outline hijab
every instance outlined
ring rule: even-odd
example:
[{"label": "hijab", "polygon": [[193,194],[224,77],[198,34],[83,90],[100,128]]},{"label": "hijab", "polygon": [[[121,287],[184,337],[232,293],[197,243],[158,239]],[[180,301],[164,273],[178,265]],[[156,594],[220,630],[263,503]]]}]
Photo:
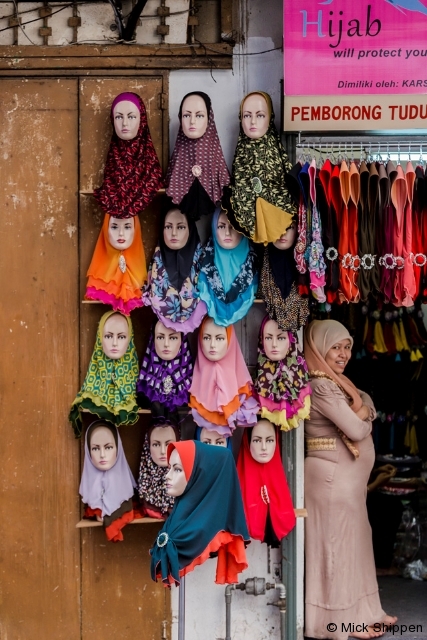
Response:
[{"label": "hijab", "polygon": [[[101,509],[102,517],[109,516],[119,509],[122,503],[132,498],[136,484],[125,456],[121,439],[116,426],[103,420],[95,420],[88,428],[85,435],[85,453],[82,476],[79,491],[83,502],[93,509]],[[113,466],[107,471],[102,471],[96,468],[92,461],[90,450],[90,438],[97,427],[105,427],[111,431],[117,446],[117,459]]]},{"label": "hijab", "polygon": [[140,123],[136,137],[130,140],[123,140],[117,136],[114,127],[107,158],[104,173],[104,180],[102,186],[94,191],[94,195],[104,211],[109,214],[122,218],[132,217],[145,210],[163,185],[162,171],[150,134],[145,106],[140,96],[134,93],[126,92],[117,96],[112,104],[110,117],[113,124],[114,108],[120,101],[130,101],[140,110]]},{"label": "hijab", "polygon": [[157,354],[155,348],[155,331],[156,321],[153,325],[150,335],[148,345],[142,363],[136,390],[142,393],[152,402],[159,402],[171,410],[188,403],[189,394],[193,373],[193,362],[187,337],[182,335],[180,348],[176,357],[171,360],[163,360]]},{"label": "hijab", "polygon": [[276,445],[272,461],[265,463],[259,463],[252,456],[250,450],[250,439],[252,430],[246,429],[243,435],[243,439],[237,462],[237,471],[241,488],[246,519],[251,537],[261,541],[265,541],[267,521],[269,515],[274,533],[280,541],[294,528],[296,521],[292,500],[287,482],[280,455],[280,439],[276,428]]},{"label": "hijab", "polygon": [[[186,94],[182,100],[179,111],[180,126],[173,153],[168,168],[166,179],[166,191],[176,205],[180,205],[194,183],[199,183],[215,206],[221,199],[223,187],[230,183],[230,175],[225,161],[217,132],[210,98],[205,93],[196,91]],[[208,116],[208,123],[206,131],[200,138],[190,139],[183,132],[181,122],[183,104],[186,98],[192,95],[198,95],[204,100]]]},{"label": "hijab", "polygon": [[223,326],[233,324],[244,317],[253,303],[258,286],[258,274],[256,270],[256,254],[250,246],[249,240],[242,235],[239,243],[234,249],[225,249],[218,243],[218,221],[222,212],[221,208],[217,208],[212,219],[212,235],[204,249],[201,264],[198,285],[201,299],[206,303],[209,315],[214,319],[216,324]]},{"label": "hijab", "polygon": [[325,357],[327,353],[336,343],[346,339],[350,341],[351,347],[353,344],[353,340],[348,331],[342,324],[334,320],[313,320],[306,328],[304,334],[304,353],[309,371],[310,376],[319,372],[323,373],[339,385],[350,398],[352,400],[351,407],[354,412],[357,412],[361,407],[363,403],[359,393],[354,384],[344,374],[336,374],[326,362]]},{"label": "hijab", "polygon": [[138,419],[135,389],[139,369],[138,364],[138,359],[134,343],[132,323],[129,317],[125,316],[131,337],[126,353],[120,359],[111,359],[104,352],[102,346],[102,337],[105,324],[109,317],[118,312],[110,311],[102,316],[99,322],[94,350],[89,365],[85,380],[72,405],[69,415],[76,437],[81,437],[82,423],[81,413],[82,409],[87,409],[92,413],[117,425],[128,424],[134,424]]},{"label": "hijab", "polygon": [[108,232],[111,216],[106,213],[89,268],[87,272],[88,280],[85,298],[92,300],[96,300],[112,306],[114,310],[129,315],[132,309],[143,306],[141,295],[141,288],[147,278],[147,273],[144,249],[142,239],[140,222],[138,216],[134,217],[135,230],[133,243],[129,248],[121,251],[113,247],[109,241]]},{"label": "hijab", "polygon": [[192,440],[169,444],[168,450],[168,461],[173,450],[179,454],[188,483],[182,495],[175,498],[175,503],[172,511],[159,534],[151,551],[151,576],[155,581],[160,577],[166,585],[180,583],[180,577],[185,575],[204,562],[214,553],[218,555],[216,583],[222,584],[238,582],[238,574],[248,566],[244,547],[249,541],[249,535],[246,524],[233,454],[224,447],[212,446]]},{"label": "hijab", "polygon": [[200,244],[200,240],[197,228],[195,222],[190,218],[184,214],[187,221],[189,232],[189,237],[184,247],[178,250],[169,248],[166,244],[164,238],[164,228],[167,214],[171,209],[175,209],[174,204],[169,205],[164,208],[161,218],[161,222],[159,232],[159,244],[162,261],[168,277],[169,283],[179,292],[184,282],[190,275],[195,253]]}]

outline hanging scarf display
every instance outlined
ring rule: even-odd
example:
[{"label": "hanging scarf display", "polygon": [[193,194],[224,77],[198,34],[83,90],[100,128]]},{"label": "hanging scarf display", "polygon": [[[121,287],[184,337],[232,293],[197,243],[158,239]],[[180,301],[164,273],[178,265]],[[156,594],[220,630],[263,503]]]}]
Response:
[{"label": "hanging scarf display", "polygon": [[248,239],[242,235],[238,246],[232,249],[226,249],[220,246],[217,236],[217,227],[221,211],[218,207],[213,217],[212,224],[212,235],[204,249],[201,261],[198,285],[200,296],[207,306],[208,315],[214,319],[215,323],[221,326],[228,326],[245,317],[253,303],[258,286],[258,275],[256,271],[256,255],[250,246]]},{"label": "hanging scarf display", "polygon": [[107,420],[118,426],[125,424],[134,424],[138,419],[135,388],[139,370],[137,353],[134,344],[132,324],[130,318],[126,317],[130,335],[130,341],[125,355],[117,360],[107,357],[102,348],[102,338],[105,322],[116,312],[110,311],[102,316],[98,326],[95,345],[85,380],[72,405],[69,415],[76,437],[80,437],[82,432],[82,422],[81,411],[86,409],[100,418]]},{"label": "hanging scarf display", "polygon": [[[85,518],[93,518],[98,517],[103,518],[103,523],[107,539],[114,542],[123,540],[122,530],[125,525],[133,521],[135,516],[133,509],[133,497],[136,484],[126,459],[118,430],[115,426],[102,420],[97,420],[88,427],[85,436],[85,452],[82,476],[79,491],[83,502],[86,506],[85,513]],[[98,426],[110,430],[117,447],[117,459],[113,466],[107,471],[99,470],[93,463],[90,452],[90,443],[92,434]]]},{"label": "hanging scarf display", "polygon": [[254,241],[265,244],[276,241],[290,225],[293,217],[297,215],[297,210],[289,193],[286,183],[286,174],[292,167],[284,150],[274,124],[274,113],[270,96],[263,92],[252,92],[241,101],[239,118],[241,122],[244,102],[251,95],[258,94],[264,97],[269,111],[270,122],[267,132],[259,139],[251,139],[244,132],[241,126],[233,163],[232,175],[230,220],[234,226]]},{"label": "hanging scarf display", "polygon": [[266,316],[263,321],[260,328],[258,347],[258,362],[256,378],[254,387],[258,401],[261,407],[261,416],[279,426],[285,431],[296,428],[301,420],[308,418],[310,410],[310,396],[311,392],[306,363],[296,337],[292,332],[287,332],[290,344],[289,350],[285,358],[279,361],[271,361],[266,354],[264,347],[264,328],[270,317]]},{"label": "hanging scarf display", "polygon": [[308,250],[308,266],[310,274],[310,286],[312,293],[316,300],[321,303],[326,301],[326,297],[324,292],[326,267],[323,255],[322,232],[321,221],[317,206],[316,197],[316,187],[315,183],[316,177],[316,163],[313,158],[308,170],[310,189],[311,215],[311,231],[310,235],[311,241]]},{"label": "hanging scarf display", "polygon": [[105,213],[121,218],[135,216],[145,210],[163,185],[162,170],[150,135],[145,106],[141,98],[136,93],[123,93],[116,97],[112,104],[111,111],[111,121],[113,122],[113,108],[122,101],[131,101],[140,111],[140,123],[136,137],[130,140],[122,140],[113,132],[104,172],[104,180],[102,186],[94,191],[94,195]]},{"label": "hanging scarf display", "polygon": [[173,450],[178,451],[188,483],[183,494],[177,497],[172,511],[159,534],[151,550],[151,575],[154,580],[161,579],[166,586],[173,584],[179,585],[181,577],[186,575],[213,555],[217,557],[216,584],[237,583],[239,573],[248,567],[246,558],[245,547],[250,541],[245,518],[235,463],[231,452],[224,447],[212,446],[194,441],[171,443],[168,448],[168,461]]},{"label": "hanging scarf display", "polygon": [[276,444],[274,454],[270,462],[262,463],[256,461],[252,456],[250,449],[251,430],[245,430],[242,443],[237,462],[237,469],[250,537],[275,546],[295,527],[296,520],[291,497],[280,455],[280,442],[279,433],[276,428]]},{"label": "hanging scarf display", "polygon": [[[180,126],[175,146],[168,168],[166,179],[166,192],[183,213],[193,220],[197,220],[203,215],[213,212],[217,204],[221,199],[224,187],[230,183],[230,175],[224,157],[217,132],[210,98],[204,92],[191,92],[184,97],[181,103],[179,113]],[[205,101],[208,117],[208,123],[206,131],[200,138],[192,139],[188,138],[183,131],[181,123],[183,102],[191,95],[198,95]]]},{"label": "hanging scarf display", "polygon": [[112,306],[115,311],[120,311],[128,316],[133,309],[143,306],[141,298],[141,288],[147,278],[147,273],[144,249],[142,239],[140,222],[137,215],[134,219],[135,230],[133,243],[129,248],[121,251],[113,247],[109,242],[108,231],[111,217],[106,213],[89,268],[87,272],[88,279],[85,297],[89,300],[95,300]]}]

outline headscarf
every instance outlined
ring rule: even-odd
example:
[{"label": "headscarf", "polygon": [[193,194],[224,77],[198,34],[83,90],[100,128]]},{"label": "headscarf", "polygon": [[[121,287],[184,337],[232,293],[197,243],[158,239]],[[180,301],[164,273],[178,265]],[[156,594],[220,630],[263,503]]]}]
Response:
[{"label": "headscarf", "polygon": [[108,238],[108,232],[111,216],[106,213],[89,268],[87,272],[88,279],[85,297],[91,300],[97,300],[112,306],[115,311],[119,311],[127,315],[135,308],[143,306],[141,295],[141,288],[147,278],[147,273],[144,249],[142,239],[140,222],[138,216],[134,217],[135,230],[133,243],[129,248],[121,251],[111,245]]},{"label": "headscarf", "polygon": [[351,407],[354,412],[357,412],[361,407],[363,403],[359,393],[354,384],[344,374],[336,374],[326,362],[325,357],[327,353],[336,343],[346,339],[350,340],[351,347],[353,344],[353,340],[348,331],[342,324],[334,320],[313,320],[306,328],[304,334],[304,353],[309,371],[310,376],[314,373],[321,372],[337,383],[352,400]]},{"label": "headscarf", "polygon": [[174,502],[174,498],[166,493],[165,477],[169,469],[168,467],[161,467],[153,462],[150,451],[150,440],[154,427],[172,427],[175,433],[177,442],[180,438],[180,430],[176,423],[169,420],[162,420],[156,419],[146,434],[144,440],[143,449],[140,464],[138,484],[138,490],[140,498],[159,510],[163,516],[173,507]]},{"label": "headscarf", "polygon": [[172,203],[165,207],[162,213],[159,231],[159,243],[162,260],[170,283],[179,292],[185,280],[189,277],[193,263],[195,254],[200,244],[200,239],[195,222],[183,213],[187,221],[189,232],[189,236],[185,246],[178,250],[169,248],[166,244],[164,238],[164,228],[167,215],[169,211],[177,208]]},{"label": "headscarf", "polygon": [[241,228],[245,229],[246,235],[258,242],[266,243],[277,240],[289,225],[292,216],[297,214],[296,208],[288,191],[285,180],[286,173],[293,168],[285,152],[274,124],[274,112],[270,96],[262,91],[255,91],[247,95],[241,102],[239,116],[241,121],[244,102],[248,96],[259,94],[265,98],[270,116],[269,126],[266,133],[260,138],[252,139],[245,135],[241,123],[239,136],[233,162],[231,197],[232,212]]},{"label": "headscarf", "polygon": [[130,101],[140,110],[140,123],[136,137],[130,140],[123,140],[117,136],[114,127],[104,171],[104,180],[102,186],[94,191],[94,195],[104,211],[109,214],[121,218],[132,217],[145,210],[163,185],[162,170],[150,135],[145,106],[139,95],[127,92],[116,97],[112,104],[110,118],[114,126],[114,108],[120,101]]},{"label": "headscarf", "polygon": [[306,419],[309,415],[311,390],[309,384],[309,380],[307,366],[296,337],[292,332],[288,332],[290,346],[287,354],[283,360],[277,361],[269,360],[264,349],[263,336],[264,328],[270,317],[265,316],[260,328],[258,346],[258,362],[257,373],[254,388],[261,407],[261,416],[280,426],[286,431],[298,426],[299,420]]},{"label": "headscarf", "polygon": [[191,440],[169,444],[168,450],[168,461],[173,450],[178,450],[188,484],[183,494],[175,499],[175,505],[158,536],[151,551],[151,577],[156,581],[160,576],[165,585],[180,584],[180,577],[189,573],[198,565],[203,563],[214,553],[218,553],[217,569],[215,582],[219,584],[234,583],[238,582],[238,574],[248,566],[244,547],[249,541],[249,535],[246,524],[234,459],[231,452],[224,447],[212,446]]},{"label": "headscarf", "polygon": [[213,318],[218,325],[225,326],[232,324],[245,317],[253,303],[258,286],[258,274],[256,270],[256,254],[250,246],[248,239],[242,235],[239,243],[234,249],[226,249],[220,246],[217,236],[218,220],[222,210],[218,208],[215,212],[212,221],[212,235],[204,249],[198,283],[201,299],[206,303],[209,316]]},{"label": "headscarf", "polygon": [[[132,498],[136,484],[125,456],[121,439],[116,426],[102,420],[95,420],[88,428],[85,435],[85,453],[83,471],[79,491],[83,502],[93,509],[101,509],[102,517],[111,515],[126,501]],[[90,453],[90,439],[93,432],[97,427],[105,427],[111,431],[117,446],[117,459],[113,466],[107,471],[101,471],[94,466]]]},{"label": "headscarf", "polygon": [[81,413],[82,409],[88,409],[91,413],[109,421],[118,426],[124,424],[134,424],[138,419],[138,407],[136,403],[135,388],[139,370],[137,354],[135,349],[132,324],[130,318],[125,316],[131,337],[126,353],[120,359],[110,359],[104,352],[102,348],[102,336],[105,324],[109,317],[115,314],[115,311],[109,311],[102,316],[99,322],[94,350],[89,365],[85,380],[72,405],[69,415],[76,437],[81,437],[82,423]]},{"label": "headscarf", "polygon": [[171,410],[188,403],[189,394],[193,373],[193,362],[187,337],[183,335],[181,345],[176,357],[171,360],[163,360],[157,354],[155,348],[155,331],[156,321],[152,328],[147,348],[142,363],[136,390],[142,393],[152,402],[160,402]]},{"label": "headscarf", "polygon": [[[201,435],[202,429],[205,427],[201,427],[197,426],[196,428],[195,435],[194,439],[200,442],[201,440]],[[231,437],[228,437],[224,436],[226,441],[226,448],[232,451],[232,441]],[[212,430],[216,431],[216,429],[211,429],[212,432]]]},{"label": "headscarf", "polygon": [[211,361],[204,355],[201,346],[204,325],[208,318],[203,321],[200,329],[198,350],[190,392],[190,399],[189,406],[195,410],[216,429],[216,426],[227,426],[229,417],[237,411],[242,403],[241,396],[252,396],[252,380],[243,357],[233,326],[226,327],[228,346],[226,354],[221,360]]},{"label": "headscarf", "polygon": [[[213,207],[220,201],[222,195],[223,187],[230,183],[230,175],[223,154],[217,132],[210,98],[205,93],[196,91],[186,94],[182,100],[179,112],[180,126],[174,149],[168,168],[166,179],[166,191],[176,205],[180,205],[193,186],[198,183],[208,195]],[[186,98],[191,95],[198,95],[205,101],[208,117],[208,123],[206,131],[200,138],[190,139],[183,132],[181,122],[182,106]],[[200,214],[212,212],[210,211],[201,211],[193,219],[199,219]],[[183,206],[186,212],[190,214],[190,210]],[[187,203],[192,208],[190,202]]]},{"label": "headscarf", "polygon": [[237,469],[245,511],[246,519],[251,537],[261,541],[265,540],[267,520],[269,515],[273,531],[279,540],[285,537],[294,528],[296,521],[292,500],[287,482],[280,455],[280,439],[276,428],[276,446],[272,461],[265,463],[259,463],[252,456],[250,450],[249,430],[245,430],[242,443],[237,462]]}]

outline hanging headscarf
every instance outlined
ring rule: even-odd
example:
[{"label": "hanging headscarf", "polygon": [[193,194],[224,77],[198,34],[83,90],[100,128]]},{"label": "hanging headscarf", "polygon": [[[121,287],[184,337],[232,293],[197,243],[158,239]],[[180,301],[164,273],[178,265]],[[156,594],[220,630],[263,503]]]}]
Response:
[{"label": "hanging headscarf", "polygon": [[104,180],[102,186],[94,191],[94,195],[104,211],[109,214],[121,218],[132,217],[145,210],[163,185],[162,170],[150,135],[145,106],[140,96],[134,93],[122,93],[116,97],[112,104],[110,117],[114,127],[114,107],[121,101],[131,101],[140,110],[140,123],[136,137],[130,140],[123,140],[118,137],[114,129],[111,140],[104,171]]},{"label": "hanging headscarf", "polygon": [[250,246],[248,239],[242,235],[238,246],[232,249],[226,249],[220,246],[217,236],[218,220],[222,210],[218,208],[213,216],[212,225],[212,235],[205,247],[203,253],[198,283],[201,298],[206,304],[209,316],[220,326],[227,326],[235,323],[246,315],[253,303],[258,286],[258,274],[256,270],[256,254]]},{"label": "hanging headscarf", "polygon": [[136,390],[142,393],[152,402],[160,402],[171,410],[188,403],[189,394],[193,373],[193,363],[187,337],[182,335],[181,345],[176,357],[171,360],[163,360],[157,354],[155,348],[155,329],[156,323],[153,324],[147,348],[142,363]]},{"label": "hanging headscarf", "polygon": [[138,489],[139,495],[145,506],[150,511],[147,515],[153,516],[151,507],[158,512],[161,517],[164,517],[173,506],[174,502],[174,498],[166,493],[165,477],[169,470],[168,466],[164,467],[159,466],[153,462],[150,451],[150,439],[154,428],[159,427],[172,427],[175,433],[176,440],[180,440],[180,430],[176,423],[166,419],[162,420],[156,419],[146,434],[144,440],[143,449],[141,457],[138,482]]},{"label": "hanging headscarf", "polygon": [[131,337],[126,353],[120,359],[111,359],[104,352],[102,346],[102,337],[105,324],[109,317],[115,314],[115,311],[109,311],[102,316],[98,326],[95,345],[85,380],[72,405],[69,416],[76,437],[81,437],[82,423],[81,410],[86,409],[100,418],[108,420],[118,426],[124,424],[134,424],[138,419],[135,388],[139,370],[138,359],[134,344],[133,331],[131,320],[125,316]]},{"label": "hanging headscarf", "polygon": [[[214,211],[216,204],[220,201],[224,187],[230,183],[230,175],[223,154],[217,132],[210,98],[205,93],[196,91],[186,94],[182,100],[179,112],[180,126],[174,149],[168,168],[166,179],[166,191],[173,201],[181,210],[194,220],[198,220],[200,216]],[[208,123],[206,131],[200,138],[190,139],[183,132],[181,122],[183,104],[186,98],[192,95],[198,95],[205,101],[208,118]]]},{"label": "hanging headscarf", "polygon": [[129,248],[121,251],[113,247],[109,242],[108,231],[111,217],[106,213],[89,268],[87,272],[88,279],[85,297],[90,300],[96,300],[112,306],[115,311],[119,311],[127,315],[135,308],[143,306],[141,295],[141,289],[147,278],[147,273],[144,249],[142,239],[140,222],[138,216],[134,218],[135,229],[133,243]]},{"label": "hanging headscarf", "polygon": [[285,178],[286,174],[292,167],[285,152],[274,124],[274,113],[270,95],[260,91],[256,91],[247,95],[241,102],[239,116],[242,121],[244,102],[248,96],[258,94],[264,97],[267,104],[270,120],[268,130],[261,138],[251,139],[244,133],[241,123],[239,136],[233,162],[231,196],[231,222],[234,217],[247,236],[256,242],[268,243],[276,241],[285,231],[292,221],[292,216],[297,216],[297,211],[286,185]]},{"label": "hanging headscarf", "polygon": [[[276,538],[280,541],[294,528],[296,521],[292,500],[287,482],[280,455],[280,441],[279,434],[276,428],[276,445],[273,457],[269,463],[259,463],[253,458],[250,451],[250,440],[253,430],[245,430],[242,443],[237,462],[237,468],[247,523],[252,538],[269,543],[269,538]],[[269,535],[268,529],[270,522],[273,532],[273,536]]]},{"label": "hanging headscarf", "polygon": [[175,499],[175,505],[158,536],[151,551],[151,575],[153,580],[160,578],[166,586],[180,583],[180,578],[190,572],[198,565],[204,563],[213,553],[218,555],[215,583],[220,584],[237,583],[239,573],[248,567],[245,546],[249,541],[236,469],[232,453],[223,447],[212,446],[191,440],[183,442],[171,443],[168,448],[168,462],[173,449],[179,454],[188,483],[183,494]]},{"label": "hanging headscarf", "polygon": [[[194,439],[200,442],[201,440],[201,433],[204,427],[198,427],[200,426],[196,427],[195,435]],[[226,443],[226,448],[232,451],[232,441],[231,437],[225,437]],[[216,429],[211,429],[211,431],[214,430],[216,431]],[[212,446],[216,446],[218,445],[214,445]]]},{"label": "hanging headscarf", "polygon": [[210,361],[204,354],[201,346],[205,319],[199,331],[199,341],[198,350],[190,392],[190,400],[189,405],[192,409],[193,418],[198,425],[217,430],[221,435],[230,436],[236,426],[249,426],[255,424],[258,404],[252,396],[252,380],[243,357],[233,326],[226,327],[228,346],[226,354],[220,361]]},{"label": "hanging headscarf", "polygon": [[289,350],[284,359],[276,362],[269,360],[264,349],[263,337],[264,327],[269,319],[266,315],[260,327],[258,347],[258,363],[256,379],[254,386],[258,401],[261,406],[261,416],[287,431],[298,426],[300,420],[308,419],[310,408],[310,396],[311,392],[306,362],[298,344],[297,338],[292,332],[288,332],[289,344]]},{"label": "hanging headscarf", "polygon": [[166,217],[170,207],[165,207],[161,219],[159,234],[159,245],[155,250],[148,274],[148,281],[143,290],[143,304],[151,306],[158,319],[168,328],[187,334],[197,328],[206,314],[206,304],[200,300],[197,287],[202,249],[197,229],[195,223],[187,217],[189,228],[189,237],[187,243],[182,249],[176,250],[170,249],[164,241],[163,231]]}]

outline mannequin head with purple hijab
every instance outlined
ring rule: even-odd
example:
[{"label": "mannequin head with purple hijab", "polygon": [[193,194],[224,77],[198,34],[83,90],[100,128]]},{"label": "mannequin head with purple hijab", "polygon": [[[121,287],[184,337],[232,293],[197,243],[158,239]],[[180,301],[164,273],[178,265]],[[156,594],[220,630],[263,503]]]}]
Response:
[{"label": "mannequin head with purple hijab", "polygon": [[129,92],[125,92],[118,95],[114,100],[111,107],[111,119],[116,133],[119,138],[123,140],[131,140],[135,138],[138,133],[141,117],[140,97],[136,94]]}]

